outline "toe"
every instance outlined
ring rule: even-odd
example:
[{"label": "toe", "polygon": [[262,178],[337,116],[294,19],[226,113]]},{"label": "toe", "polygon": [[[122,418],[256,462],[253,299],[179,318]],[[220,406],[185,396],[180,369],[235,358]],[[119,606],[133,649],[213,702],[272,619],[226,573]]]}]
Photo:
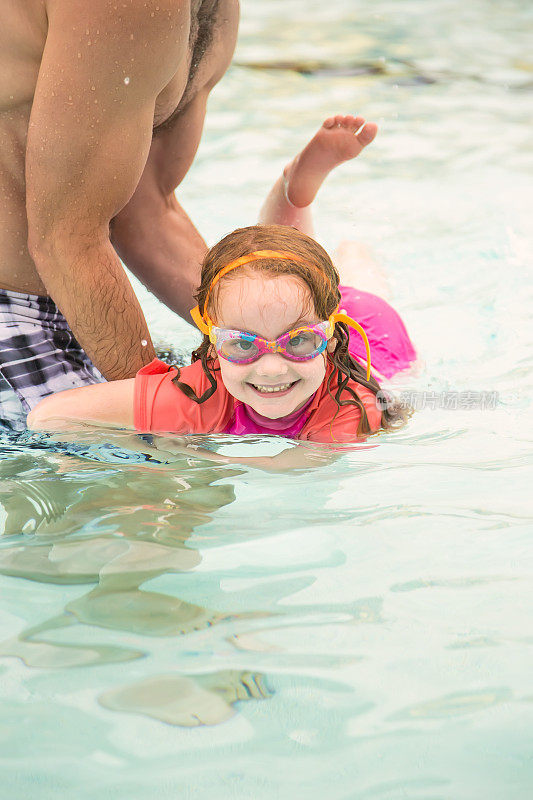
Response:
[{"label": "toe", "polygon": [[365,124],[359,131],[356,136],[361,145],[364,146],[368,145],[375,137],[377,132],[377,125],[371,122]]},{"label": "toe", "polygon": [[350,115],[345,118],[345,126],[351,133],[355,133],[364,125],[365,121],[364,117]]}]

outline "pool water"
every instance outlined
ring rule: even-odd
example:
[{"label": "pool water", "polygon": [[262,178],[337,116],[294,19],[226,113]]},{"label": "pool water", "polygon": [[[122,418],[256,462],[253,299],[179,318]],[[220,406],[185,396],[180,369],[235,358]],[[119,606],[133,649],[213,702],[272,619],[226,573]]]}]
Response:
[{"label": "pool water", "polygon": [[[531,262],[531,6],[518,0],[414,3],[295,0],[245,0],[236,62],[211,97],[205,139],[178,197],[210,243],[237,226],[253,223],[269,184],[325,117],[333,113],[362,113],[380,125],[378,138],[360,159],[337,170],[320,193],[316,214],[317,237],[331,250],[344,238],[367,243],[391,279],[394,300],[421,355],[419,372],[394,379],[393,388],[418,409],[406,428],[324,458],[324,448],[309,447],[307,468],[274,472],[239,463],[244,456],[272,455],[294,445],[271,438],[194,437],[194,442],[236,458],[232,464],[213,463],[158,437],[149,456],[127,434],[84,434],[65,442],[29,433],[2,437],[0,469],[0,658],[2,798],[109,800],[328,798],[332,800],[524,800],[532,794],[532,529],[530,396],[533,376]],[[156,339],[185,353],[197,342],[196,333],[135,284]]]}]

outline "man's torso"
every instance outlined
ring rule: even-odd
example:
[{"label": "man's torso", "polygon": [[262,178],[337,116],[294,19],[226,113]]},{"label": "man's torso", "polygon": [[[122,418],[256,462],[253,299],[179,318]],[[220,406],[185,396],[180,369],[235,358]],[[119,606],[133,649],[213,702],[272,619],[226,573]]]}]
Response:
[{"label": "man's torso", "polygon": [[[0,288],[45,296],[46,291],[27,249],[27,227],[25,185],[25,157],[27,134],[34,94],[48,29],[46,0],[0,0],[0,136]],[[180,113],[200,91],[209,90],[223,75],[231,59],[238,16],[238,0],[192,0],[189,52],[180,62],[173,77],[157,97],[154,113],[154,138],[172,135],[172,127],[179,124]],[[179,175],[171,176],[178,185],[191,163],[183,163]]]}]

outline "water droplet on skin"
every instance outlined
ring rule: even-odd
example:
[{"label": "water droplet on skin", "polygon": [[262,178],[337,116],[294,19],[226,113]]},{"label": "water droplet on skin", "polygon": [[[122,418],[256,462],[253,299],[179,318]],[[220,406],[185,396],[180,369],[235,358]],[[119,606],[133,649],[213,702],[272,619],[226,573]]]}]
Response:
[{"label": "water droplet on skin", "polygon": [[125,77],[124,79],[124,83],[125,85],[129,85],[130,81],[130,78],[129,77]]},{"label": "water droplet on skin", "polygon": [[143,339],[142,341],[141,339],[141,345],[144,347],[146,347],[148,343],[147,340]]}]

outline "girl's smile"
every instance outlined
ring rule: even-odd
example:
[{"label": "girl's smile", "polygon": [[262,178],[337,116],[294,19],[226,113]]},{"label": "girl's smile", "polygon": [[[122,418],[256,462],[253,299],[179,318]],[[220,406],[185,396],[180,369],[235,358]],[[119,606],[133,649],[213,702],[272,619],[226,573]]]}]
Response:
[{"label": "girl's smile", "polygon": [[[298,326],[317,322],[311,295],[306,285],[297,278],[289,275],[272,276],[253,271],[241,273],[223,281],[216,299],[216,324],[221,327],[253,333],[272,341]],[[307,361],[293,362],[276,352],[268,352],[250,364],[238,364],[219,358],[222,379],[229,393],[234,397],[250,406],[260,415],[273,419],[287,416],[302,407],[321,385],[325,375],[325,353]]]},{"label": "girl's smile", "polygon": [[255,390],[258,394],[262,396],[266,394],[270,394],[275,393],[278,397],[286,394],[296,385],[297,381],[290,383],[280,384],[272,386],[258,385],[250,384]]}]

